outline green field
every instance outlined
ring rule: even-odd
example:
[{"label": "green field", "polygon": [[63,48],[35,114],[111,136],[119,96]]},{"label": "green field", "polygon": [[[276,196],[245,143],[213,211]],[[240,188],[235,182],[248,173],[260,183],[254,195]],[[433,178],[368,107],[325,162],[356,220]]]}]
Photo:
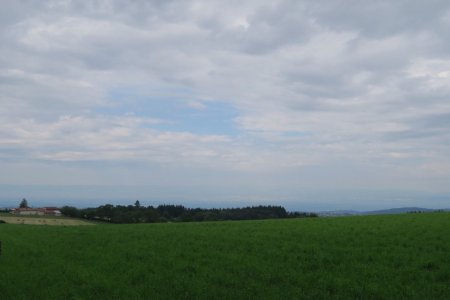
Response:
[{"label": "green field", "polygon": [[0,239],[3,245],[0,260],[0,299],[333,299],[448,299],[450,294],[450,213],[444,213],[395,215],[230,222],[175,223],[131,225],[63,226],[44,226],[0,224]]}]

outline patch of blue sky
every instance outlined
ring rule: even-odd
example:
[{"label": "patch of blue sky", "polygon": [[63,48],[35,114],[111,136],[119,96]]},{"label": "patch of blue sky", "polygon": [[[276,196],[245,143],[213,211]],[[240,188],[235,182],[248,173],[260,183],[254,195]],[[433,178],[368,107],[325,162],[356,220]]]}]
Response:
[{"label": "patch of blue sky", "polygon": [[107,116],[132,115],[139,117],[163,120],[163,122],[150,125],[153,128],[168,131],[177,131],[190,132],[196,134],[211,134],[226,135],[230,136],[237,135],[238,130],[233,121],[239,114],[238,110],[230,104],[225,102],[205,100],[198,98],[190,89],[184,88],[174,88],[166,89],[144,90],[137,88],[121,88],[112,90],[109,95],[111,105],[106,107],[97,108],[96,112]]}]

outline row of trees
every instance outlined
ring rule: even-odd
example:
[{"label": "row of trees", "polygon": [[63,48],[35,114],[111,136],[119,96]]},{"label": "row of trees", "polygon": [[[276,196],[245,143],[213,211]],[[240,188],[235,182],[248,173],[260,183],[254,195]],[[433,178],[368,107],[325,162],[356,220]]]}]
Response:
[{"label": "row of trees", "polygon": [[115,206],[110,204],[103,205],[96,208],[89,208],[79,209],[75,207],[66,206],[61,209],[62,214],[72,217],[116,223],[143,223],[166,222],[212,221],[231,220],[244,220],[263,219],[286,218],[313,217],[318,217],[313,213],[287,212],[282,206],[261,206],[238,208],[217,209],[187,208],[181,205],[160,205],[156,207],[150,206],[145,207],[140,205],[139,201],[136,201],[135,205],[124,206],[120,205]]}]

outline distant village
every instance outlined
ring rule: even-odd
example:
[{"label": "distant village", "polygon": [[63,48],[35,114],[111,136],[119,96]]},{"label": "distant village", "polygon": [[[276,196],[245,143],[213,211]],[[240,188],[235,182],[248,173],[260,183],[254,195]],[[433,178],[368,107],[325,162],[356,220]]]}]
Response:
[{"label": "distant village", "polygon": [[60,209],[61,208],[53,207],[43,207],[41,208],[15,208],[11,209],[10,213],[18,215],[43,215],[60,216],[62,215]]},{"label": "distant village", "polygon": [[46,207],[32,208],[28,206],[28,202],[26,199],[22,199],[18,208],[13,208],[8,211],[12,214],[19,215],[37,215],[41,216],[45,215],[52,216],[61,216],[62,214],[60,208],[56,207]]}]

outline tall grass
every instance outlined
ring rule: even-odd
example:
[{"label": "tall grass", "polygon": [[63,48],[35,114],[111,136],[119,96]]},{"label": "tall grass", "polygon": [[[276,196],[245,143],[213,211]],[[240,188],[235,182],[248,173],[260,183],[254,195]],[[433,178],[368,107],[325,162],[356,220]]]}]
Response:
[{"label": "tall grass", "polygon": [[107,225],[71,227],[0,224],[0,238],[3,250],[0,259],[0,299],[272,299],[327,299],[331,298],[358,299],[448,299],[450,292],[450,213],[431,213],[381,216],[228,222],[125,225]]}]

